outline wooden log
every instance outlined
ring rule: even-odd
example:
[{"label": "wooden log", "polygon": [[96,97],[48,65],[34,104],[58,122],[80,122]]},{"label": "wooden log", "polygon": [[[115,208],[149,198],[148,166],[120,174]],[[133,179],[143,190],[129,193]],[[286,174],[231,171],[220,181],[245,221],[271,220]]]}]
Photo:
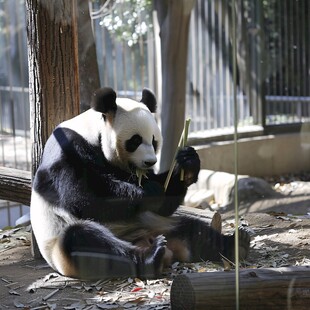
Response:
[{"label": "wooden log", "polygon": [[[251,269],[240,270],[240,285],[239,304],[240,309],[268,309],[279,310],[292,309],[305,310],[310,308],[310,266],[294,267]],[[235,300],[235,275],[234,271],[225,271],[221,272],[195,273],[181,275],[177,276],[172,284],[171,291],[171,310],[182,309],[186,310],[195,309],[235,309],[236,305]]]},{"label": "wooden log", "polygon": [[205,221],[209,223],[212,228],[221,233],[222,231],[222,218],[220,214],[220,213],[208,210],[204,210],[196,208],[184,206],[180,206],[176,211],[175,213],[176,215],[185,216],[190,216],[198,218]]},{"label": "wooden log", "polygon": [[196,208],[184,206],[180,206],[175,213],[175,214],[180,215],[192,216],[197,217],[206,221],[211,222],[212,219],[215,213],[216,212],[206,209],[204,210]]},{"label": "wooden log", "polygon": [[31,173],[28,171],[19,170],[5,167],[0,167],[0,199],[21,203],[30,206],[31,188]]}]

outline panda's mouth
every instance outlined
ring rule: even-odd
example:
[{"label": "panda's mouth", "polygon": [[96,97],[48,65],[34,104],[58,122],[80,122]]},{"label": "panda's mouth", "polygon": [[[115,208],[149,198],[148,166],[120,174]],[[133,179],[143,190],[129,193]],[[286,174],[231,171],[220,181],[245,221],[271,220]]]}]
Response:
[{"label": "panda's mouth", "polygon": [[146,162],[141,165],[135,164],[137,163],[129,162],[128,165],[130,171],[132,172],[136,172],[136,170],[140,170],[146,172],[153,169],[156,163],[157,162],[151,162],[153,163],[147,162]]},{"label": "panda's mouth", "polygon": [[138,170],[142,171],[147,172],[147,170],[151,169],[150,168],[144,167],[140,167],[134,163],[130,162],[128,163],[128,167],[130,171],[130,172],[135,173],[136,173],[137,169]]}]

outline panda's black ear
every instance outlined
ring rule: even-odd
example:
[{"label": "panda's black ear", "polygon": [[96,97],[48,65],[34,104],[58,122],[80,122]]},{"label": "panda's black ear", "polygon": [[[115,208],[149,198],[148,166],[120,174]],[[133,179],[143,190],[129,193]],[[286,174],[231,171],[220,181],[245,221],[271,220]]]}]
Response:
[{"label": "panda's black ear", "polygon": [[145,104],[152,113],[154,113],[156,112],[157,102],[156,98],[154,94],[150,89],[146,88],[144,88],[142,92],[142,97],[141,102]]},{"label": "panda's black ear", "polygon": [[115,92],[112,88],[106,87],[98,89],[94,92],[92,100],[91,107],[96,111],[100,112],[104,114],[111,112],[115,112],[117,110],[116,99],[116,94]]}]

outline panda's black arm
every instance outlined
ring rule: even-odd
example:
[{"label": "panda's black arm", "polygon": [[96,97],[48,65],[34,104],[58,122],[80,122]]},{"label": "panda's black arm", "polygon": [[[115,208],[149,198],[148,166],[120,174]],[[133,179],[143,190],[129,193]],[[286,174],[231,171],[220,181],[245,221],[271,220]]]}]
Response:
[{"label": "panda's black arm", "polygon": [[[198,155],[195,150],[191,147],[185,147],[180,149],[176,157],[176,165],[171,178],[169,182],[168,186],[164,194],[164,199],[162,205],[159,209],[158,214],[165,216],[170,215],[176,211],[179,206],[183,201],[187,191],[188,186],[196,182],[198,178],[198,176],[200,169],[200,160]],[[168,173],[169,172],[165,172],[160,174],[151,174],[148,176],[150,181],[156,182],[160,184],[163,189]],[[182,168],[184,171],[184,180],[181,180],[181,172]]]},{"label": "panda's black arm", "polygon": [[34,190],[42,196],[51,206],[67,210],[80,219],[95,218],[102,221],[109,220],[116,218],[127,218],[136,212],[137,206],[136,200],[143,196],[143,189],[133,182],[131,182],[131,175],[116,167],[111,165],[103,155],[100,146],[92,146],[88,142],[75,132],[67,128],[57,128],[47,142],[45,146],[41,163],[37,171],[33,184]]},{"label": "panda's black arm", "polygon": [[176,174],[172,176],[166,191],[164,191],[164,185],[168,172],[166,172],[159,174],[154,174],[148,175],[148,180],[144,182],[143,187],[145,191],[145,196],[152,195],[159,200],[157,204],[157,209],[155,212],[163,216],[168,216],[174,213],[182,202],[187,191],[187,187],[184,181],[180,181],[180,174]]},{"label": "panda's black arm", "polygon": [[[133,184],[118,179],[113,176],[104,174],[102,175],[92,170],[91,177],[89,168],[83,178],[79,180],[73,192],[72,191],[72,187],[67,187],[67,194],[64,195],[61,203],[63,207],[71,206],[80,218],[87,219],[94,219],[102,222],[126,219],[135,215],[138,211],[138,205],[137,201],[143,196],[143,190]],[[77,180],[72,179],[73,182]]]},{"label": "panda's black arm", "polygon": [[143,189],[133,184],[118,180],[115,176],[101,173],[98,167],[89,165],[84,168],[82,164],[78,167],[69,165],[61,160],[48,167],[40,166],[35,177],[33,185],[34,189],[48,202],[53,206],[67,210],[78,218],[87,219],[94,219],[100,221],[112,221],[118,219],[126,219],[135,215],[138,211],[138,205],[137,201],[143,196]]}]

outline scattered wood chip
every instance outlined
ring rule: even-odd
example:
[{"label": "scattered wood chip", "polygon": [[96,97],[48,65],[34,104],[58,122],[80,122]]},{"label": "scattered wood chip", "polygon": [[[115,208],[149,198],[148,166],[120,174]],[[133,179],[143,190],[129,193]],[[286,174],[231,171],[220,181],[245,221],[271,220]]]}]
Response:
[{"label": "scattered wood chip", "polygon": [[64,309],[66,310],[70,310],[83,309],[85,307],[85,303],[83,301],[79,301],[77,302],[76,302],[68,306],[65,306]]},{"label": "scattered wood chip", "polygon": [[16,299],[13,301],[15,307],[18,308],[25,308],[25,305],[20,302]]},{"label": "scattered wood chip", "polygon": [[60,277],[59,276],[59,274],[55,273],[51,273],[47,275],[46,275],[43,280],[45,282],[49,281],[51,279]]},{"label": "scattered wood chip", "polygon": [[136,287],[132,289],[131,292],[137,292],[143,289],[142,287]]},{"label": "scattered wood chip", "polygon": [[144,286],[145,286],[143,281],[138,278],[135,278],[135,285],[140,286],[138,287],[144,288]]},{"label": "scattered wood chip", "polygon": [[9,294],[12,295],[20,296],[20,293],[16,292],[18,291],[13,290],[9,290]]},{"label": "scattered wood chip", "polygon": [[115,304],[97,304],[96,306],[100,309],[115,309],[119,308],[119,306]]},{"label": "scattered wood chip", "polygon": [[278,216],[275,218],[280,219],[286,221],[291,221],[291,218],[290,218],[286,216]]},{"label": "scattered wood chip", "polygon": [[1,280],[9,285],[12,283],[12,282],[4,278],[1,278]]},{"label": "scattered wood chip", "polygon": [[42,298],[43,301],[46,301],[53,296],[59,291],[59,289],[55,289],[55,290],[49,293],[49,294]]}]

